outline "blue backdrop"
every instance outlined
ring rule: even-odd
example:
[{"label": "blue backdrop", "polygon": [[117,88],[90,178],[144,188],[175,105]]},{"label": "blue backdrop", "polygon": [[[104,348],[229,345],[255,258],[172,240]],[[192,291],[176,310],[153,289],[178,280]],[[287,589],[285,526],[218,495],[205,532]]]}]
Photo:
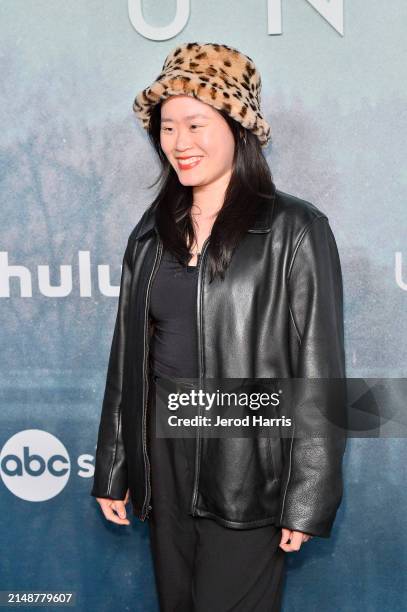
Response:
[{"label": "blue backdrop", "polygon": [[[157,610],[147,526],[134,517],[129,528],[106,522],[90,492],[98,424],[117,303],[121,260],[129,233],[154,195],[148,188],[159,169],[146,135],[131,111],[134,95],[157,77],[167,53],[181,42],[219,42],[234,46],[253,58],[263,77],[262,104],[272,128],[272,143],[265,152],[278,188],[313,202],[329,216],[341,257],[344,281],[347,371],[349,377],[405,377],[407,368],[406,118],[407,82],[405,65],[407,4],[403,2],[315,0],[275,1],[251,3],[211,0],[206,2],[114,0],[60,3],[49,0],[3,0],[0,6],[1,123],[0,148],[1,211],[0,280],[1,351],[0,482],[1,541],[0,590],[76,591],[76,610],[127,610],[148,612]],[[403,522],[407,500],[405,439],[350,439],[345,459],[345,494],[330,540],[315,538],[296,553],[288,553],[284,611],[292,612],[404,611],[407,607],[405,580],[407,542]]]}]

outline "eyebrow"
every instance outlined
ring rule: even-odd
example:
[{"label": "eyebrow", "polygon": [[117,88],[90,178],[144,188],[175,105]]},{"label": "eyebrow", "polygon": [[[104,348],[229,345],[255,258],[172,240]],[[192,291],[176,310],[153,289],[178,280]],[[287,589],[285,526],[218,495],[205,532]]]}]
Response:
[{"label": "eyebrow", "polygon": [[[196,113],[194,114],[185,116],[185,119],[193,119],[199,117],[206,119],[210,119],[211,118],[202,113]],[[165,118],[161,119],[162,124],[164,122],[174,121],[172,120],[174,119],[169,118]]]}]

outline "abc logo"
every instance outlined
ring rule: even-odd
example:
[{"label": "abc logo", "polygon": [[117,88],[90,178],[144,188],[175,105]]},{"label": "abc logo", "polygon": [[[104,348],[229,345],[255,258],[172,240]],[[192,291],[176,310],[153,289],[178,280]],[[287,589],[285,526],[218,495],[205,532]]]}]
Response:
[{"label": "abc logo", "polygon": [[14,494],[20,498],[28,501],[39,502],[53,498],[60,493],[68,481],[70,473],[70,461],[68,453],[64,445],[56,437],[49,433],[38,429],[31,429],[18,432],[9,439],[2,448],[0,455],[0,473],[5,486]]}]

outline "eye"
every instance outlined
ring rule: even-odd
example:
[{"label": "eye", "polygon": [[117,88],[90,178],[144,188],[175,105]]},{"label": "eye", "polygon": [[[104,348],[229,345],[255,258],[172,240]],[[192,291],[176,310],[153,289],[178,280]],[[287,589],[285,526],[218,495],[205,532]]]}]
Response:
[{"label": "eye", "polygon": [[162,126],[162,131],[167,131],[172,129],[173,128]]},{"label": "eye", "polygon": [[194,127],[204,127],[196,124],[193,124],[191,125],[192,129]]}]

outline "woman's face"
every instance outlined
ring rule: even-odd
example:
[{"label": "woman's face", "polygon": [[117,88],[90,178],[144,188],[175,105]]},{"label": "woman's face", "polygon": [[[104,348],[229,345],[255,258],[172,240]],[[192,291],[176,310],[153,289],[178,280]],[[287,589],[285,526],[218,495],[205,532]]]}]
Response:
[{"label": "woman's face", "polygon": [[[211,106],[195,98],[185,95],[176,95],[165,99],[161,106],[161,121],[160,140],[162,149],[176,172],[181,183],[190,186],[206,185],[225,177],[230,177],[232,169],[235,145],[233,134],[227,123],[220,113]],[[198,159],[187,159],[193,157],[198,157]]]}]

